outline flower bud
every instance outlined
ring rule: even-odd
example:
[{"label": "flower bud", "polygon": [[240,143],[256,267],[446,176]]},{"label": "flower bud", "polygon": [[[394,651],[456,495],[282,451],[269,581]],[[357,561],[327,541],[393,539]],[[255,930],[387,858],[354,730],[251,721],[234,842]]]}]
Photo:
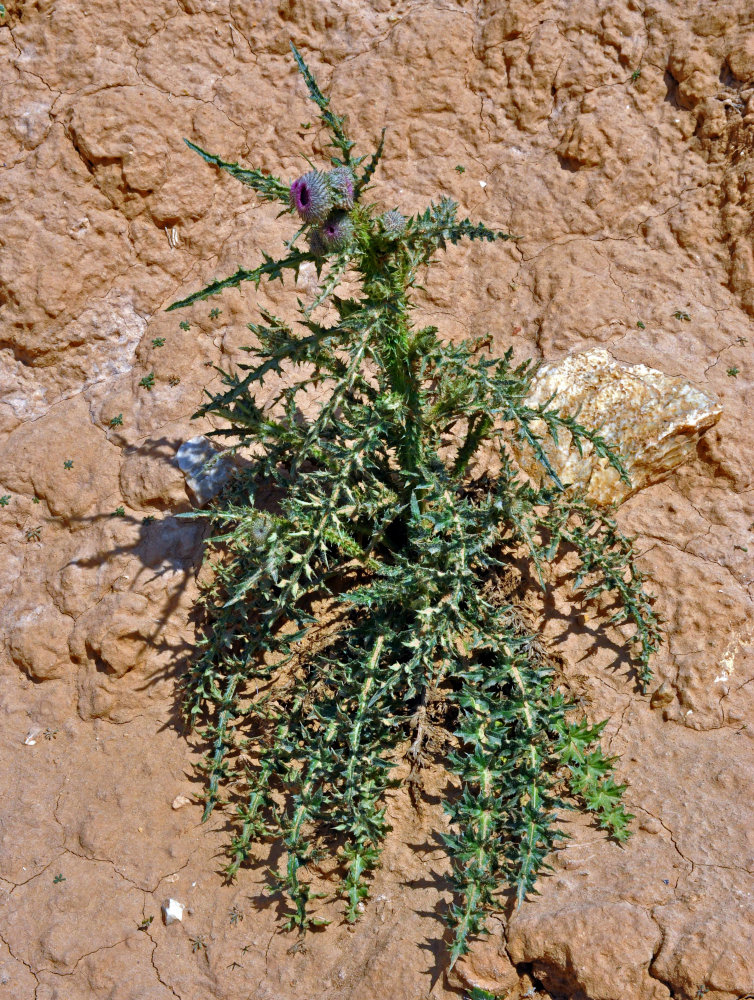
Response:
[{"label": "flower bud", "polygon": [[404,230],[406,225],[406,218],[402,213],[397,210],[392,210],[383,214],[379,219],[383,233],[387,236],[395,238],[399,236]]},{"label": "flower bud", "polygon": [[334,207],[339,209],[350,210],[354,204],[355,182],[353,172],[347,167],[337,167],[329,172],[328,179]]},{"label": "flower bud", "polygon": [[321,228],[321,235],[325,248],[329,251],[340,250],[344,248],[352,241],[354,234],[354,226],[352,221],[344,211],[334,211],[327,219]]},{"label": "flower bud", "polygon": [[263,544],[270,532],[271,526],[268,520],[263,516],[261,516],[252,523],[250,530],[250,535],[252,540],[259,545]]}]

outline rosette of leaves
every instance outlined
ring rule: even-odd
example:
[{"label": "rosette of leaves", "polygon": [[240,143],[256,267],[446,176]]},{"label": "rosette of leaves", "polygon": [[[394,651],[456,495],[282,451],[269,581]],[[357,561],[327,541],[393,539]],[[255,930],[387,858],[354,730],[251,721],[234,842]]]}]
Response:
[{"label": "rosette of leaves", "polygon": [[[396,782],[396,766],[408,759],[414,789],[430,760],[442,760],[449,773],[447,849],[455,898],[449,910],[451,964],[465,950],[507,888],[521,901],[532,889],[558,836],[558,810],[579,805],[618,841],[629,835],[623,792],[599,743],[602,724],[592,725],[553,684],[553,670],[538,635],[524,620],[513,598],[496,597],[486,584],[524,547],[544,588],[549,564],[566,548],[577,554],[575,584],[589,599],[611,594],[616,607],[610,621],[623,625],[644,687],[661,633],[627,540],[610,517],[564,488],[533,426],[556,438],[566,428],[578,449],[590,448],[626,476],[620,460],[598,435],[549,407],[526,404],[535,366],[481,353],[485,337],[453,344],[412,323],[412,292],[439,250],[463,240],[506,241],[510,235],[458,217],[456,203],[446,197],[411,218],[394,209],[382,214],[363,198],[382,154],[383,140],[371,156],[355,156],[353,143],[295,47],[292,51],[335,152],[329,172],[314,170],[291,184],[188,145],[206,159],[300,220],[284,255],[214,282],[169,308],[185,307],[247,281],[273,280],[311,260],[321,282],[295,328],[266,310],[249,328],[255,336],[250,362],[222,375],[222,386],[195,415],[221,418],[212,433],[247,462],[213,507],[187,516],[208,518],[215,532],[206,545],[213,572],[201,595],[205,622],[185,683],[185,713],[206,739],[204,819],[221,803],[235,803],[235,825],[226,872],[231,879],[250,858],[255,840],[281,842],[285,861],[270,873],[274,888],[289,899],[287,926],[302,931],[324,922],[311,868],[327,856],[336,859],[346,920],[355,921],[363,909],[387,831],[386,793]],[[547,474],[540,489],[521,479],[508,454],[512,435],[529,442]],[[333,641],[313,651],[313,600],[327,601],[341,616]],[[471,479],[471,465],[483,445],[497,449],[500,473]],[[285,387],[264,407],[255,392],[272,373],[285,375]],[[310,387],[318,386],[319,409],[305,418],[301,403]],[[360,293],[342,298],[336,292],[347,271]],[[329,324],[313,318],[324,303],[333,308]],[[339,239],[322,232],[327,219],[337,219]]]}]

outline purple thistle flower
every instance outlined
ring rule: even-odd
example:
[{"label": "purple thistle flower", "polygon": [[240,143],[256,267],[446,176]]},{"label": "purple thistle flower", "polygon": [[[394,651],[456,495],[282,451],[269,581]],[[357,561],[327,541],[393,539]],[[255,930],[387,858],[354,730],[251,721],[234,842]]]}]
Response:
[{"label": "purple thistle flower", "polygon": [[383,214],[380,218],[383,233],[390,237],[397,237],[404,231],[406,224],[406,217],[400,212],[394,209]]},{"label": "purple thistle flower", "polygon": [[334,211],[327,219],[321,228],[321,234],[323,242],[327,250],[341,250],[350,243],[354,235],[354,226],[352,221],[344,211]]},{"label": "purple thistle flower", "polygon": [[332,206],[332,199],[326,176],[319,171],[313,170],[292,182],[290,186],[290,204],[298,213],[302,220],[308,223],[320,223],[326,218]]},{"label": "purple thistle flower", "polygon": [[355,181],[352,171],[347,167],[337,167],[329,172],[328,179],[333,199],[333,206],[340,209],[350,210],[353,206],[354,202]]}]

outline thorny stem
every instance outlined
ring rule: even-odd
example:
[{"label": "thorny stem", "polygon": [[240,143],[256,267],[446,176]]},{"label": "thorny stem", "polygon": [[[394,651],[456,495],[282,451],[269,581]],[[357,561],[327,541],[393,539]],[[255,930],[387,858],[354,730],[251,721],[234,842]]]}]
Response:
[{"label": "thorny stem", "polygon": [[416,472],[422,461],[423,432],[421,406],[421,387],[418,375],[418,361],[411,347],[411,329],[405,271],[392,253],[380,264],[373,264],[373,270],[361,272],[365,298],[369,302],[388,290],[388,298],[383,299],[387,320],[382,328],[378,349],[381,353],[391,389],[404,404],[405,434],[398,451],[401,468],[409,472]]}]

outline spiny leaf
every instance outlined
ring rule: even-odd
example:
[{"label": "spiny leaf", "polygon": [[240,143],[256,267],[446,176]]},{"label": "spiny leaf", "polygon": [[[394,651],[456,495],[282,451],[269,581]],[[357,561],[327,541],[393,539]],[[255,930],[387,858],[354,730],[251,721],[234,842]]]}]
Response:
[{"label": "spiny leaf", "polygon": [[255,168],[243,168],[237,163],[226,162],[216,155],[207,152],[189,140],[183,139],[187,146],[201,156],[207,163],[216,166],[225,171],[245,185],[255,190],[264,201],[278,201],[290,208],[288,186],[277,178],[266,174]]},{"label": "spiny leaf", "polygon": [[307,86],[310,98],[321,109],[320,119],[333,135],[332,145],[341,150],[344,164],[349,166],[352,161],[350,152],[355,144],[347,138],[344,130],[345,118],[335,114],[329,109],[330,101],[322,93],[314,77],[292,41],[290,45],[294,58]]},{"label": "spiny leaf", "polygon": [[284,271],[291,268],[297,277],[301,263],[314,260],[313,254],[298,251],[281,260],[274,260],[264,253],[265,263],[252,270],[240,268],[232,275],[227,278],[213,282],[198,292],[171,304],[165,311],[170,311],[188,306],[214,295],[219,294],[226,289],[236,287],[246,281],[253,281],[257,288],[263,276],[272,281],[279,277],[282,283]]},{"label": "spiny leaf", "polygon": [[375,172],[383,153],[386,128],[383,128],[377,148],[371,157],[360,178],[357,182],[355,196],[358,198],[368,185]]}]

